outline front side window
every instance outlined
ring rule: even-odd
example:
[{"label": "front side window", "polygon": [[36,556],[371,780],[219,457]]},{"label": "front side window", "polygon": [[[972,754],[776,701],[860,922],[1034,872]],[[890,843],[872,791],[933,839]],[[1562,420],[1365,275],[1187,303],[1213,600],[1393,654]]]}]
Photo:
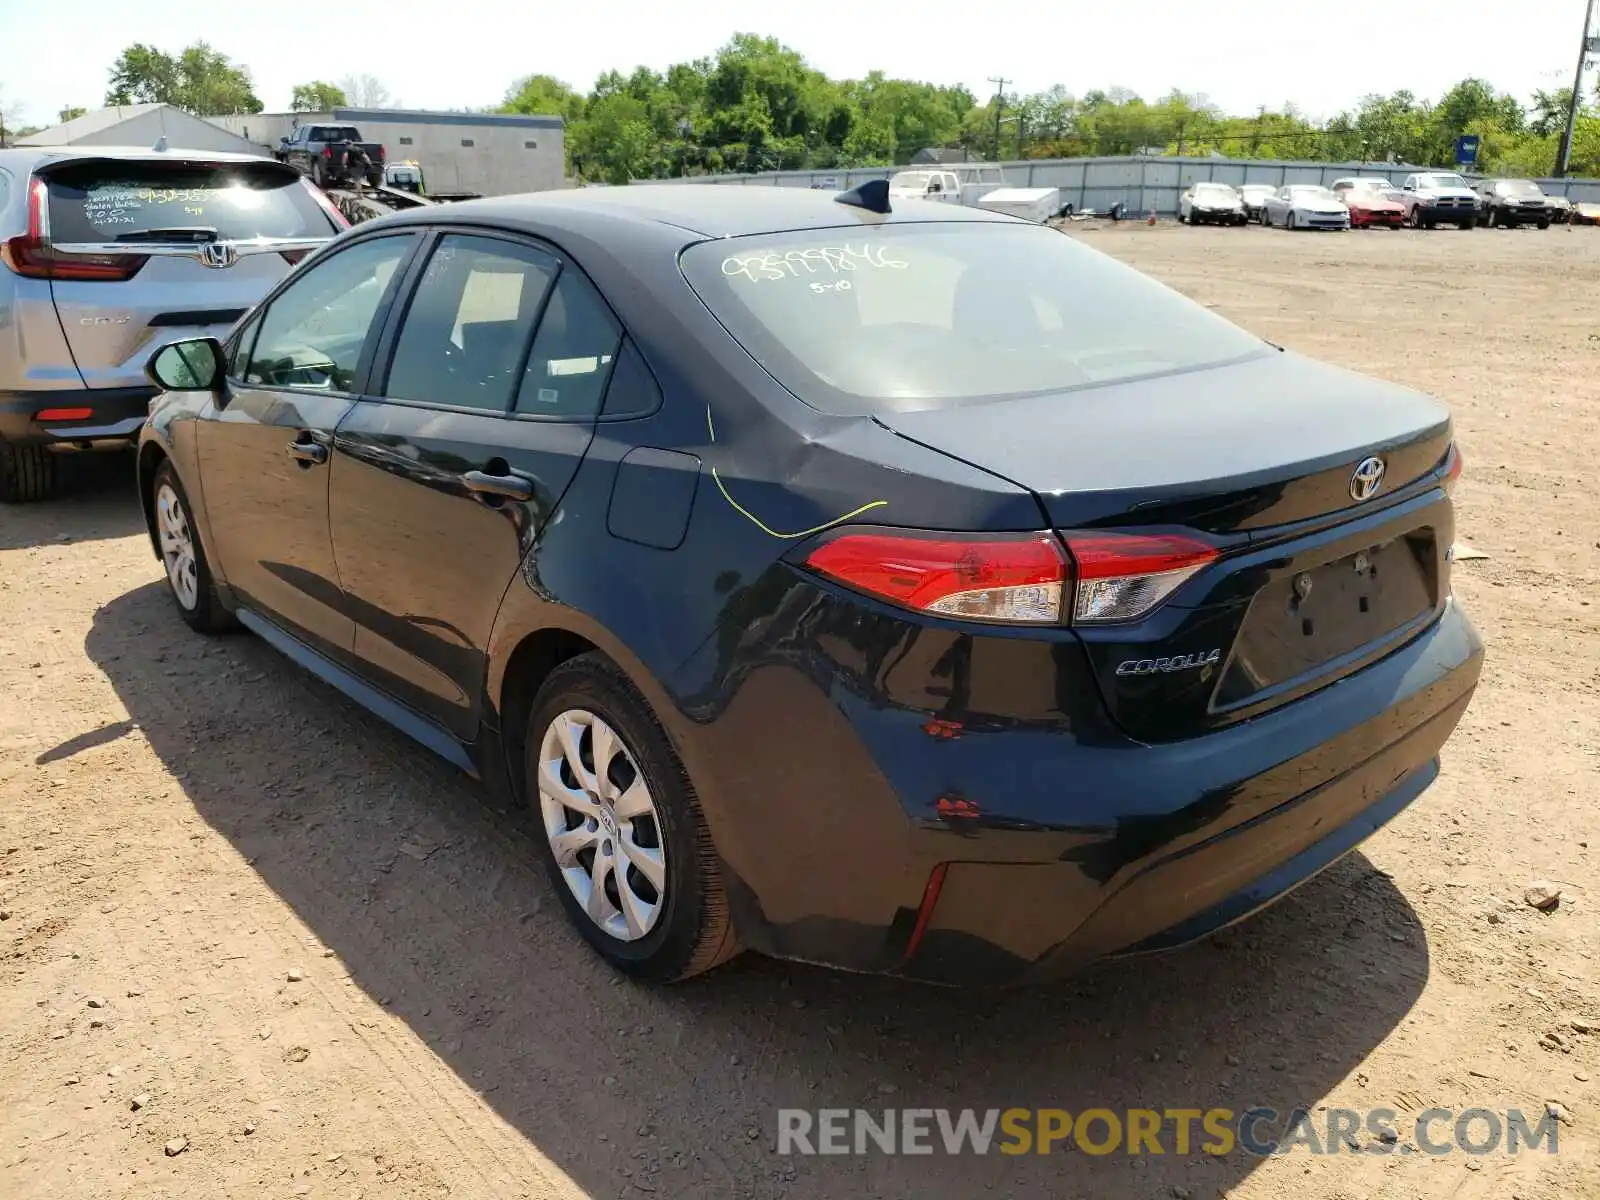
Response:
[{"label": "front side window", "polygon": [[942,222],[815,230],[697,243],[680,260],[689,283],[737,340],[789,390],[823,411],[854,415],[948,407],[1082,388],[1223,363],[1269,351],[1258,339],[1176,292],[1051,228],[998,222]]},{"label": "front side window", "polygon": [[381,303],[397,269],[415,244],[412,234],[363,241],[308,265],[271,303],[262,319],[242,380],[248,384],[347,392],[354,389],[360,359]]},{"label": "front side window", "polygon": [[546,292],[559,268],[554,257],[532,246],[469,235],[449,235],[439,240],[413,296],[398,337],[385,392],[393,399],[507,412],[519,384],[519,370]]}]

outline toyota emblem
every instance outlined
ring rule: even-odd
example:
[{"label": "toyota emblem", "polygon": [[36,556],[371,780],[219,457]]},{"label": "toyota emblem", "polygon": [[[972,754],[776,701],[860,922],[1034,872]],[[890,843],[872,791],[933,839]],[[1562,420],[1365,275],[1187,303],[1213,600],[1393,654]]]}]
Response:
[{"label": "toyota emblem", "polygon": [[1362,460],[1356,467],[1349,481],[1349,493],[1352,499],[1359,502],[1369,499],[1379,491],[1387,466],[1381,457],[1372,456]]},{"label": "toyota emblem", "polygon": [[222,269],[233,266],[238,260],[238,254],[234,246],[228,243],[212,242],[201,246],[201,261],[207,268]]}]

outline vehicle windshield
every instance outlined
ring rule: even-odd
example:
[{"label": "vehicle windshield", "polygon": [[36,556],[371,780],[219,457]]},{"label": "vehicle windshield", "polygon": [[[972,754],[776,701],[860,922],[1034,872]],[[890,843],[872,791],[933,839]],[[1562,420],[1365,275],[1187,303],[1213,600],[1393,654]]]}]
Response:
[{"label": "vehicle windshield", "polygon": [[895,174],[890,181],[891,188],[922,191],[926,189],[930,176],[927,172],[902,171]]},{"label": "vehicle windshield", "polygon": [[1497,186],[1502,194],[1514,196],[1533,197],[1542,196],[1542,191],[1536,184],[1526,180],[1507,180],[1502,182]]},{"label": "vehicle windshield", "polygon": [[60,243],[104,243],[159,231],[197,231],[186,240],[196,240],[214,231],[218,240],[331,237],[335,232],[330,219],[295,175],[272,164],[204,164],[95,160],[52,171],[48,177],[51,240]]},{"label": "vehicle windshield", "polygon": [[1203,183],[1195,185],[1195,196],[1211,199],[1228,201],[1238,199],[1238,193],[1229,185],[1218,183]]},{"label": "vehicle windshield", "polygon": [[1304,202],[1319,201],[1334,203],[1338,202],[1338,198],[1329,188],[1313,185],[1294,186],[1290,188],[1291,195],[1295,200]]},{"label": "vehicle windshield", "polygon": [[854,415],[946,408],[1036,394],[1067,391],[1230,362],[1268,351],[1263,342],[1174,291],[1053,229],[996,222],[953,222],[793,232],[701,243],[683,253],[681,266],[694,289],[734,337],[792,393],[826,412]]},{"label": "vehicle windshield", "polygon": [[1424,175],[1419,178],[1419,186],[1425,188],[1459,188],[1464,189],[1468,186],[1462,176],[1449,173],[1436,173]]},{"label": "vehicle windshield", "polygon": [[1270,185],[1262,184],[1246,184],[1242,189],[1243,193],[1250,195],[1271,195],[1276,189]]}]

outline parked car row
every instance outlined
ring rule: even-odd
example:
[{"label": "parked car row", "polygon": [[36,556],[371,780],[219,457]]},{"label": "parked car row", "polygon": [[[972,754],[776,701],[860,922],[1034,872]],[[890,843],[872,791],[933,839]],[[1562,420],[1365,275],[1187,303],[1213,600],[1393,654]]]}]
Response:
[{"label": "parked car row", "polygon": [[1397,228],[1430,229],[1443,224],[1461,228],[1535,226],[1543,230],[1553,223],[1600,223],[1600,205],[1570,202],[1566,197],[1546,195],[1536,183],[1523,179],[1487,179],[1474,186],[1456,172],[1415,172],[1398,185],[1383,177],[1352,176],[1335,180],[1331,187],[1314,184],[1246,184],[1239,188],[1215,181],[1196,182],[1179,197],[1178,220],[1189,225],[1262,223],[1290,228]]}]

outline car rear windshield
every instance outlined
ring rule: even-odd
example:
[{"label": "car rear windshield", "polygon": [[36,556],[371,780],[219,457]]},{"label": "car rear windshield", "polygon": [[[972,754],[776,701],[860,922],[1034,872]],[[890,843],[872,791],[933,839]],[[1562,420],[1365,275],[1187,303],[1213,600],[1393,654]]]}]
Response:
[{"label": "car rear windshield", "polygon": [[152,232],[174,230],[174,240],[190,240],[204,233],[186,235],[183,231],[212,231],[221,240],[331,237],[335,231],[329,218],[293,173],[272,164],[234,164],[150,163],[101,160],[59,168],[48,175],[50,231],[54,243],[109,242],[119,240],[149,240]]},{"label": "car rear windshield", "polygon": [[680,262],[691,285],[734,337],[788,389],[818,409],[843,415],[934,409],[1078,389],[1229,362],[1268,351],[1260,340],[1157,282],[1051,228],[1018,223],[950,222],[816,230],[699,243],[685,251]]},{"label": "car rear windshield", "polygon": [[314,135],[313,140],[325,142],[339,142],[343,141],[360,142],[361,138],[358,130],[354,127],[319,127]]}]

